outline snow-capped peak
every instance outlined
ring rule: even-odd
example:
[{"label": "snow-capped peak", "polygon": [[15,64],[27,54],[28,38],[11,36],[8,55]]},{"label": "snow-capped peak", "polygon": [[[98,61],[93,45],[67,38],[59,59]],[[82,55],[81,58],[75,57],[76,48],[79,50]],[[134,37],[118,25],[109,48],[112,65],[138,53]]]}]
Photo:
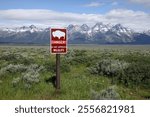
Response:
[{"label": "snow-capped peak", "polygon": [[37,29],[37,27],[33,25],[29,26],[30,29]]},{"label": "snow-capped peak", "polygon": [[124,33],[128,31],[127,28],[124,27],[120,24],[116,24],[116,25],[112,27],[112,31],[117,32]]},{"label": "snow-capped peak", "polygon": [[130,29],[125,27],[120,24],[118,24],[114,25],[111,29],[111,31],[116,33],[118,35],[125,34],[129,36],[132,36],[130,35],[134,32]]},{"label": "snow-capped peak", "polygon": [[71,25],[73,24],[70,25],[67,27],[68,31],[72,33],[75,32],[80,32],[81,30],[79,25]]},{"label": "snow-capped peak", "polygon": [[85,31],[89,31],[90,29],[90,28],[87,24],[83,24],[81,27],[82,30]]},{"label": "snow-capped peak", "polygon": [[143,32],[143,33],[150,36],[150,30],[146,31]]},{"label": "snow-capped peak", "polygon": [[41,28],[37,28],[36,26],[32,25],[30,26],[25,26],[19,27],[7,28],[3,28],[3,31],[7,31],[9,33],[13,33],[11,32],[16,33],[23,32],[27,32],[27,31],[31,33],[35,32],[39,32],[45,30]]},{"label": "snow-capped peak", "polygon": [[107,32],[110,28],[110,26],[109,25],[105,25],[101,22],[98,22],[100,23],[96,23],[92,28],[92,31],[95,32]]}]

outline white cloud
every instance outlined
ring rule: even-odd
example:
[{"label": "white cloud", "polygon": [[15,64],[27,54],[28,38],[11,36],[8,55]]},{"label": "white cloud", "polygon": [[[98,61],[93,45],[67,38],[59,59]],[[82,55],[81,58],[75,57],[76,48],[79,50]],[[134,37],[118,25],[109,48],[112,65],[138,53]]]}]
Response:
[{"label": "white cloud", "polygon": [[0,10],[0,20],[1,24],[3,21],[5,24],[12,23],[30,23],[30,22],[32,23],[50,25],[60,25],[73,24],[77,24],[88,23],[93,21],[95,22],[99,20],[97,19],[101,19],[101,15],[93,14],[81,14],[65,12],[58,12],[49,10],[37,9],[19,9],[15,10],[13,9],[11,10]]},{"label": "white cloud", "polygon": [[103,3],[97,2],[92,2],[83,6],[88,7],[98,7],[103,5]]},{"label": "white cloud", "polygon": [[10,10],[0,10],[0,25],[7,25],[5,26],[11,25],[9,26],[18,25],[22,25],[33,24],[43,26],[66,26],[70,24],[77,24],[81,25],[81,24],[85,23],[89,25],[93,25],[97,22],[101,22],[115,24],[120,23],[124,25],[133,29],[142,31],[143,30],[148,30],[150,27],[150,23],[149,18],[150,20],[150,15],[146,13],[139,11],[135,11],[123,9],[116,9],[112,10],[105,14],[82,14],[76,13],[62,12],[58,12],[49,10],[37,9],[14,9]]},{"label": "white cloud", "polygon": [[150,23],[149,18],[150,20],[150,15],[146,13],[139,11],[126,10],[122,9],[116,9],[114,10],[113,10],[106,14],[105,17],[107,19],[112,23],[116,23],[114,22],[120,23],[124,25],[139,31],[146,30],[150,29]]},{"label": "white cloud", "polygon": [[150,7],[150,0],[128,0],[131,2],[135,3],[142,4],[146,6]]}]

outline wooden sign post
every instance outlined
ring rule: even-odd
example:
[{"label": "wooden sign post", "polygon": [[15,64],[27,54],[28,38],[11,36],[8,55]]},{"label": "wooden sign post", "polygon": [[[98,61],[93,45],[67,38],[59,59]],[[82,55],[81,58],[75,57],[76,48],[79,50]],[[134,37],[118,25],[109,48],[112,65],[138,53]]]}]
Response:
[{"label": "wooden sign post", "polygon": [[60,89],[60,54],[66,54],[67,52],[67,30],[65,29],[56,28],[52,28],[50,32],[51,41],[50,42],[50,50],[52,54],[56,54],[56,89]]},{"label": "wooden sign post", "polygon": [[56,89],[60,89],[60,54],[56,54]]}]

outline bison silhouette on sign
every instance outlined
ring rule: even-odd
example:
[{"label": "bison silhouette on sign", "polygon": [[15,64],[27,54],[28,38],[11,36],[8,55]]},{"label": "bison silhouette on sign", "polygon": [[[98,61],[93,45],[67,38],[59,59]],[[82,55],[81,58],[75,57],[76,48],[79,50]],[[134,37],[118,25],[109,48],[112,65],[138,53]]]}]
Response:
[{"label": "bison silhouette on sign", "polygon": [[64,38],[65,40],[65,33],[59,30],[57,30],[52,33],[52,34],[54,38],[58,38],[59,39]]}]

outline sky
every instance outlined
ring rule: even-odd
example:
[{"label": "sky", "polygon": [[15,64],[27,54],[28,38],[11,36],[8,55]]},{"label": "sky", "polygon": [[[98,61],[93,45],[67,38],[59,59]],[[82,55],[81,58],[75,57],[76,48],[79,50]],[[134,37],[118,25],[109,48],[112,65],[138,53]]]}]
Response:
[{"label": "sky", "polygon": [[127,27],[135,30],[138,31],[150,30],[150,0],[0,0],[0,26],[5,26],[10,27],[14,26],[31,25],[31,24],[39,26],[48,27],[61,27],[66,26],[70,24],[79,25],[85,24],[85,23],[91,26],[98,22],[102,22],[105,24],[110,24],[114,25],[119,23]]}]

